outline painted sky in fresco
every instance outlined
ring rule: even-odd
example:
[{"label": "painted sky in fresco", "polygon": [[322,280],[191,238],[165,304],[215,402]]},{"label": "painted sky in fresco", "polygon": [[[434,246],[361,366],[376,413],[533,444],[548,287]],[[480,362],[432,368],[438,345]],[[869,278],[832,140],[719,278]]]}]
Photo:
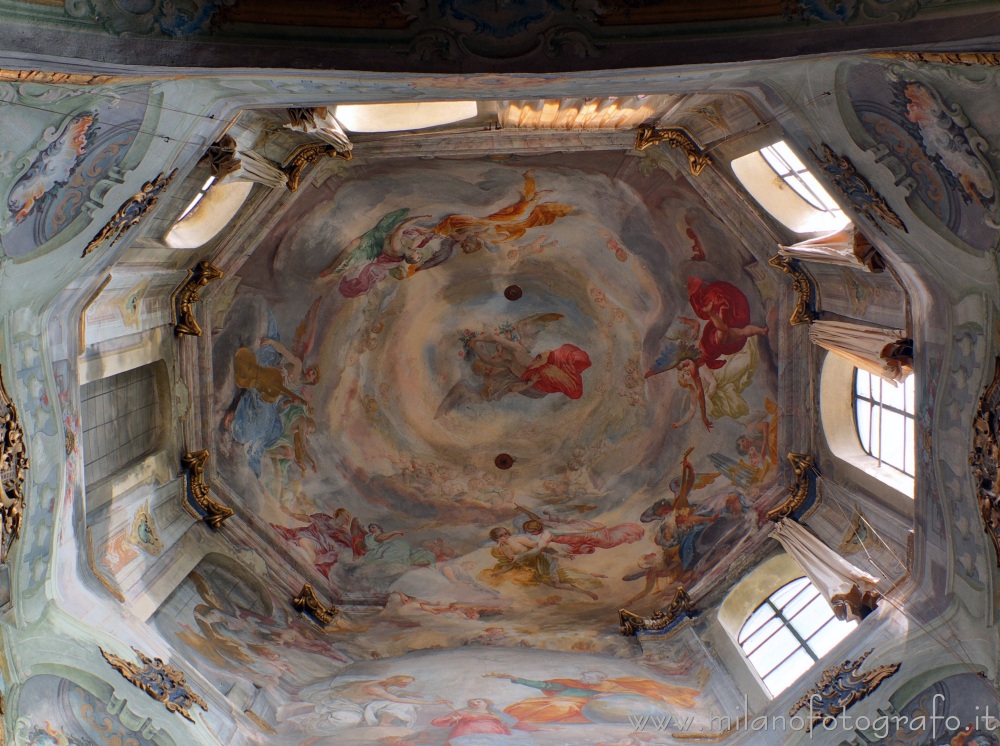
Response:
[{"label": "painted sky in fresco", "polygon": [[[776,479],[778,414],[771,328],[777,317],[744,267],[753,261],[687,187],[659,170],[644,176],[635,157],[588,155],[490,162],[414,162],[364,167],[364,180],[330,181],[304,194],[242,270],[235,298],[212,337],[219,475],[260,517],[263,530],[315,573],[315,586],[330,600],[384,605],[368,643],[384,652],[478,641],[489,629],[537,631],[556,649],[596,649],[595,627],[611,629],[620,604],[653,607],[678,583],[690,587],[745,542],[759,523],[754,501]],[[494,460],[501,452],[513,456],[513,468],[498,469]],[[508,301],[503,290],[516,283],[521,299]],[[548,621],[559,606],[559,631]]]}]

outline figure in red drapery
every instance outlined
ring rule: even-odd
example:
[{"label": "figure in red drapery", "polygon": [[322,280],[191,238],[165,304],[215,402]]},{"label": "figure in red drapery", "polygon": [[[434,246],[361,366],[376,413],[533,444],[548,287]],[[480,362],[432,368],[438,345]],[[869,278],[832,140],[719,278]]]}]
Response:
[{"label": "figure in red drapery", "polygon": [[692,309],[698,317],[709,322],[704,328],[699,344],[702,354],[702,363],[711,369],[721,368],[725,363],[720,357],[737,353],[742,350],[748,337],[767,334],[767,328],[751,324],[749,304],[745,295],[736,286],[724,281],[705,282],[696,276],[688,279],[689,298]]},{"label": "figure in red drapery", "polygon": [[575,345],[567,343],[557,349],[538,355],[520,377],[523,381],[532,383],[532,389],[542,393],[562,393],[571,399],[579,399],[583,393],[583,383],[581,373],[591,367],[591,361],[587,353]]}]

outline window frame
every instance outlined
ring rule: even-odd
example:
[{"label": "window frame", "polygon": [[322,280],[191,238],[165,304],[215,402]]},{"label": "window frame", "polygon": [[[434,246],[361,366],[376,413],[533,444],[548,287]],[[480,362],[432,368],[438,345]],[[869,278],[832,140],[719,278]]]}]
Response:
[{"label": "window frame", "polygon": [[[879,468],[889,467],[915,480],[916,464],[916,437],[915,374],[911,373],[898,385],[902,388],[903,398],[903,409],[883,402],[883,386],[888,385],[881,377],[855,367],[851,387],[851,405],[857,437],[862,450],[878,463]],[[903,466],[901,467],[883,458],[884,428],[885,419],[881,413],[888,411],[903,417],[903,427],[901,436],[903,440]],[[868,447],[861,432],[861,423],[858,416],[858,401],[868,402],[870,408],[868,420]],[[876,407],[879,411],[878,424],[878,434],[879,447],[877,456],[872,453],[871,444],[875,436],[873,425],[874,418],[871,413]],[[858,394],[858,379],[860,372],[869,376],[868,397]],[[874,399],[874,384],[877,379],[879,386],[879,399]],[[907,429],[906,420],[913,421],[912,434]],[[913,394],[908,394],[908,386],[912,386],[914,390]],[[912,472],[906,469],[908,456]]]},{"label": "window frame", "polygon": [[[770,593],[747,617],[736,636],[736,641],[745,658],[772,698],[777,697],[799,679],[828,652],[853,632],[857,625],[855,621],[845,622],[838,619],[830,605],[807,576],[802,575],[789,581]],[[767,660],[772,665],[766,670],[760,669],[751,657],[783,630],[787,630],[798,643],[784,657],[776,661]],[[782,688],[775,690],[767,680],[797,655],[800,651],[804,651],[811,660],[810,664],[804,668]],[[812,631],[808,633],[794,621],[807,609],[813,606],[817,600],[821,601],[828,613]],[[832,625],[835,629],[842,624],[843,634],[821,654],[809,644]],[[775,619],[781,623],[765,637],[756,643],[751,650],[745,645]],[[771,614],[748,631],[748,626],[758,617],[759,611],[769,609]],[[799,582],[802,586],[778,604],[775,599]],[[800,602],[794,613],[786,615],[785,611],[804,595],[811,594],[804,603]]]}]

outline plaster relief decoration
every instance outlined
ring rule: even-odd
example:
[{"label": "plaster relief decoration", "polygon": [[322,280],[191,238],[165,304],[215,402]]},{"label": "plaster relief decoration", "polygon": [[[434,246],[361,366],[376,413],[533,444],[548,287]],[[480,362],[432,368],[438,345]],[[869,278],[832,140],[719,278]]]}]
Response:
[{"label": "plaster relief decoration", "polygon": [[814,289],[812,280],[797,259],[779,254],[769,260],[770,265],[783,271],[791,278],[793,290],[797,296],[795,306],[789,320],[790,325],[810,324],[818,317],[814,307]]},{"label": "plaster relief decoration", "polygon": [[159,658],[150,658],[133,647],[141,665],[127,661],[114,654],[100,650],[106,661],[131,683],[156,700],[163,703],[168,711],[178,713],[194,723],[189,710],[196,705],[207,712],[208,706],[201,697],[187,687],[185,674],[169,665]]},{"label": "plaster relief decoration", "polygon": [[691,174],[697,177],[711,162],[711,157],[706,154],[683,129],[661,129],[646,125],[642,125],[638,128],[636,137],[635,150],[641,151],[658,144],[667,143],[673,148],[681,149],[688,160]]},{"label": "plaster relief decoration", "polygon": [[67,4],[67,11],[73,16],[94,21],[102,26],[107,32],[115,35],[160,37],[167,38],[184,38],[208,31],[215,15],[224,7],[234,5],[236,0],[156,0],[138,3],[121,3],[114,0],[85,0],[81,2]]},{"label": "plaster relief decoration", "polygon": [[664,632],[681,620],[696,615],[694,603],[683,587],[678,588],[672,601],[666,608],[655,612],[650,617],[643,617],[624,609],[619,609],[620,630],[624,636],[635,636],[640,630],[649,631]]},{"label": "plaster relief decoration", "polygon": [[314,618],[320,625],[324,626],[329,624],[339,612],[335,607],[330,607],[325,605],[318,599],[312,586],[307,583],[303,587],[299,594],[292,599],[292,605],[297,611],[308,614]]},{"label": "plaster relief decoration", "polygon": [[138,224],[140,220],[156,203],[159,196],[166,188],[176,173],[177,168],[168,174],[161,174],[152,180],[145,182],[142,186],[140,191],[124,202],[115,214],[85,247],[82,256],[86,257],[106,240],[110,238],[110,245],[114,245],[131,228]]},{"label": "plaster relief decoration", "polygon": [[[757,281],[739,268],[751,262],[737,239],[709,212],[692,188],[662,172],[642,176],[639,158],[610,152],[520,159],[516,162],[403,160],[365,165],[368,178],[308,185],[240,270],[235,299],[213,341],[216,479],[242,498],[263,539],[300,560],[318,597],[340,609],[334,623],[354,631],[337,643],[346,654],[386,658],[410,650],[469,644],[515,646],[523,639],[548,649],[629,655],[629,640],[607,634],[620,607],[648,617],[682,585],[690,589],[724,573],[727,559],[762,537],[758,501],[778,484],[776,365],[770,330],[779,309],[763,304],[759,281],[773,298],[778,275],[765,268]],[[691,232],[697,232],[701,256],[693,259]]]},{"label": "plaster relief decoration", "polygon": [[6,390],[0,368],[0,426],[2,430],[0,437],[0,519],[0,562],[6,562],[12,544],[19,536],[25,509],[24,484],[29,463],[22,427],[17,409]]},{"label": "plaster relief decoration", "polygon": [[882,665],[860,674],[860,669],[867,658],[873,651],[869,650],[853,661],[848,660],[840,665],[824,671],[817,684],[789,709],[789,718],[805,708],[808,712],[807,730],[811,731],[817,724],[827,724],[854,704],[868,696],[880,686],[882,682],[895,674],[900,668],[900,663]]},{"label": "plaster relief decoration", "polygon": [[892,746],[903,743],[916,746],[998,746],[999,741],[995,730],[996,714],[1000,708],[1000,700],[991,682],[982,674],[968,672],[949,676],[930,684],[904,704],[896,703],[895,711],[891,716],[873,719],[877,741],[873,742],[877,746]]},{"label": "plaster relief decoration", "polygon": [[788,496],[784,502],[767,513],[767,518],[772,521],[777,522],[785,518],[790,518],[797,521],[805,517],[812,509],[821,497],[817,471],[815,467],[815,459],[811,454],[789,453],[786,458],[792,466],[794,479],[793,483],[787,488]]},{"label": "plaster relief decoration", "polygon": [[828,145],[823,144],[821,155],[810,149],[810,154],[818,166],[824,171],[835,187],[850,204],[854,212],[869,219],[884,234],[883,222],[903,232],[907,232],[905,225],[880,194],[875,191],[867,180],[858,173],[853,163],[847,157],[836,154]]},{"label": "plaster relief decoration", "polygon": [[[106,702],[88,690],[69,680],[48,674],[30,677],[18,693],[17,719],[13,731],[13,743],[29,746],[92,746],[99,744],[127,746],[156,746],[158,730],[131,713],[121,700]],[[143,728],[129,727],[125,722],[142,723]]]},{"label": "plaster relief decoration", "polygon": [[989,160],[990,144],[982,137],[963,112],[963,107],[920,79],[917,72],[903,65],[892,65],[886,68],[873,64],[851,67],[847,88],[851,105],[869,138],[887,152],[886,165],[912,185],[908,201],[922,206],[931,225],[955,236],[974,249],[987,250],[995,246],[1000,212],[997,176]]},{"label": "plaster relief decoration", "polygon": [[998,567],[1000,567],[1000,477],[1000,357],[995,364],[994,377],[981,396],[978,409],[973,424],[973,449],[969,456],[969,461],[973,476],[977,483],[977,496],[985,532],[991,539],[994,547]]},{"label": "plaster relief decoration", "polygon": [[0,154],[0,245],[7,256],[24,257],[50,241],[74,224],[81,230],[87,221],[87,212],[99,206],[97,200],[106,189],[121,181],[121,171],[128,168],[133,157],[128,153],[136,140],[145,115],[148,102],[148,87],[96,93],[30,83],[0,84],[0,101],[23,106],[4,106],[5,123],[9,124]]}]

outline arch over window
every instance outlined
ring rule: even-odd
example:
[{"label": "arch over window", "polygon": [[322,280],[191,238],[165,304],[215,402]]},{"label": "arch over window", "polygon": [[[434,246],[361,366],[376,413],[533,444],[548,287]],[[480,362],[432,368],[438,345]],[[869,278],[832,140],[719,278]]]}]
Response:
[{"label": "arch over window", "polygon": [[906,377],[901,385],[894,385],[868,372],[856,368],[854,373],[853,402],[856,427],[862,448],[882,465],[887,465],[911,477],[915,476],[915,378],[913,374]]},{"label": "arch over window", "polygon": [[850,221],[829,194],[784,141],[779,141],[760,150],[733,160],[731,166],[735,175],[761,206],[790,230],[799,234],[837,231],[845,227]]},{"label": "arch over window", "polygon": [[742,626],[737,640],[744,653],[772,695],[776,696],[795,681],[857,626],[856,621],[846,622],[838,620],[828,602],[806,577],[800,577],[786,584],[774,592],[753,612]]}]

